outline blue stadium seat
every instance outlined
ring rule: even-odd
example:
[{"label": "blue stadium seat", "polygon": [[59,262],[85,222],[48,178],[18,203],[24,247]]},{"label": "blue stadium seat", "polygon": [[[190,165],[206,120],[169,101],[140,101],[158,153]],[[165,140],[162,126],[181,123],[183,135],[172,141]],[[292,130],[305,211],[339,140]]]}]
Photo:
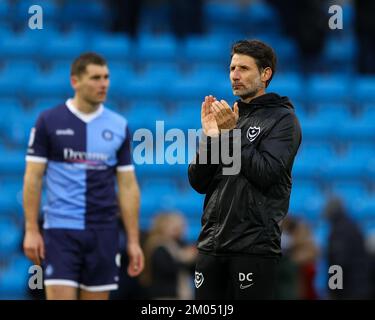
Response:
[{"label": "blue stadium seat", "polygon": [[[5,217],[9,214],[21,215],[23,211],[22,208],[22,179],[19,179],[15,181],[9,180],[2,180],[0,188],[0,216]],[[6,166],[3,170],[7,170]]]},{"label": "blue stadium seat", "polygon": [[33,102],[33,114],[36,116],[43,111],[50,109],[59,105],[65,103],[65,101],[64,99],[52,98],[47,98],[45,99],[38,99],[34,101]]},{"label": "blue stadium seat", "polygon": [[12,175],[17,174],[21,177],[24,172],[25,164],[25,151],[23,150],[21,151],[8,151],[2,152],[2,154],[0,158],[0,169],[1,175],[5,176],[9,174]]},{"label": "blue stadium seat", "polygon": [[128,100],[145,100],[164,99],[168,97],[169,93],[166,89],[168,84],[163,82],[155,82],[153,76],[147,77],[137,74],[135,77],[124,80],[124,77],[121,82],[113,79],[112,84],[112,94],[117,97]]},{"label": "blue stadium seat", "polygon": [[27,83],[25,87],[24,93],[28,99],[50,98],[64,98],[69,97],[73,95],[73,90],[70,83],[70,69],[55,69],[50,72],[46,73],[39,73],[35,76],[34,81]]},{"label": "blue stadium seat", "polygon": [[210,61],[202,62],[197,61],[188,65],[188,73],[195,74],[209,73],[214,74],[225,74],[225,76],[229,83],[230,79],[229,78],[229,65]]},{"label": "blue stadium seat", "polygon": [[[23,89],[25,85],[25,83],[24,79],[19,76],[18,74],[7,68],[3,69],[5,70],[0,71],[0,96],[15,97],[23,92]],[[1,48],[0,51],[1,53]]]},{"label": "blue stadium seat", "polygon": [[9,2],[7,1],[1,1],[0,4],[0,17],[2,22],[8,15],[11,10],[11,7]]},{"label": "blue stadium seat", "polygon": [[272,79],[268,88],[267,87],[268,92],[274,92],[282,96],[288,96],[292,100],[301,100],[304,94],[303,90],[304,86],[303,82],[300,75],[296,73],[284,73],[280,74],[276,74],[274,79]]},{"label": "blue stadium seat", "polygon": [[[299,179],[302,178],[315,179],[320,177],[321,173],[322,163],[325,163],[334,157],[335,157],[335,152],[331,144],[326,143],[316,144],[306,142],[302,142],[301,148],[297,154],[294,164],[293,169],[293,176]],[[319,161],[316,160],[319,159]]]},{"label": "blue stadium seat", "polygon": [[149,34],[141,34],[138,40],[137,45],[135,51],[135,55],[139,61],[142,61],[142,63],[152,61],[162,61],[166,62],[175,61],[178,56],[178,43],[176,39],[173,35],[169,34],[165,34],[160,36],[152,36]]},{"label": "blue stadium seat", "polygon": [[375,102],[371,102],[369,103],[365,103],[360,107],[361,115],[362,116],[364,116],[367,112],[371,112],[372,113],[375,108]]},{"label": "blue stadium seat", "polygon": [[23,106],[20,100],[13,98],[4,98],[0,99],[0,133],[1,131],[3,138],[7,135],[6,131],[9,124],[9,116],[15,114],[13,115],[22,114],[23,112]]},{"label": "blue stadium seat", "polygon": [[43,44],[44,49],[39,51],[41,56],[44,60],[49,61],[52,59],[70,59],[72,60],[84,52],[87,47],[87,38],[84,33],[80,32],[75,32],[73,33],[64,33],[57,37],[51,39],[47,39]]},{"label": "blue stadium seat", "polygon": [[[149,185],[142,188],[142,193],[144,196],[141,201],[141,212],[146,216],[150,217],[154,215],[158,212],[162,210],[169,210],[176,209],[176,204],[174,198],[178,197],[179,191],[175,189],[173,189],[173,185],[163,184],[157,184],[153,185]],[[163,167],[160,164],[159,167]]]},{"label": "blue stadium seat", "polygon": [[[23,21],[24,28],[22,31],[22,35],[27,38],[27,37],[33,39],[36,43],[37,49],[36,47],[37,52],[41,47],[44,47],[44,43],[49,42],[53,39],[57,38],[61,36],[61,34],[59,30],[59,26],[56,21],[43,21],[43,29],[30,29]],[[40,55],[40,51],[35,54],[34,58],[37,60],[43,60],[43,56]]]},{"label": "blue stadium seat", "polygon": [[375,137],[375,110],[369,110],[364,113],[359,118],[355,118],[345,122],[340,123],[340,126],[337,126],[336,135],[343,141],[355,142],[368,141],[372,141]]},{"label": "blue stadium seat", "polygon": [[314,141],[317,139],[333,139],[334,137],[332,134],[332,124],[330,120],[326,120],[319,117],[310,117],[299,113],[299,119],[302,130],[303,138],[306,141]]},{"label": "blue stadium seat", "polygon": [[332,186],[331,191],[333,195],[338,196],[343,200],[346,205],[350,205],[350,203],[355,202],[368,195],[368,191],[366,187],[363,183],[350,180],[351,181],[337,181],[332,184]]},{"label": "blue stadium seat", "polygon": [[126,62],[132,58],[131,52],[132,50],[132,43],[130,39],[125,35],[103,34],[98,35],[98,36],[91,38],[89,43],[85,50],[86,51],[93,51],[103,55],[105,59],[109,61],[114,60]]},{"label": "blue stadium seat", "polygon": [[35,109],[31,109],[17,114],[14,113],[10,114],[8,118],[9,120],[6,125],[6,136],[12,143],[17,145],[26,149],[30,133],[31,128],[34,126],[39,114],[39,110]]},{"label": "blue stadium seat", "polygon": [[0,50],[3,59],[10,59],[21,58],[28,59],[32,58],[36,56],[36,54],[40,53],[40,44],[38,44],[35,38],[31,37],[24,33],[19,34],[17,33],[3,33],[0,39]]},{"label": "blue stadium seat", "polygon": [[27,294],[28,282],[30,274],[28,272],[31,265],[30,261],[20,253],[18,253],[13,257],[5,270],[0,273],[0,299],[26,299],[28,298]]},{"label": "blue stadium seat", "polygon": [[348,108],[346,108],[344,104],[339,105],[329,104],[319,104],[316,111],[313,115],[316,118],[323,122],[326,122],[332,125],[332,128],[353,120],[353,116]]},{"label": "blue stadium seat", "polygon": [[[109,62],[109,68],[110,80],[109,95],[110,97],[122,99],[123,98],[127,100],[132,96],[132,93],[128,87],[129,82],[133,81],[134,78],[138,79],[138,75],[135,72],[132,66],[126,63],[116,62]],[[137,96],[141,93],[136,91]]]},{"label": "blue stadium seat", "polygon": [[[185,79],[193,83],[200,83],[205,82],[204,86],[207,90],[203,93],[203,89],[201,95],[193,95],[189,97],[182,95],[181,99],[197,99],[203,101],[205,95],[211,95],[215,96],[218,100],[225,99],[231,106],[238,97],[233,96],[229,75],[229,64],[211,63],[204,62],[198,63],[194,63],[192,69],[183,77],[181,82],[184,83]],[[209,89],[206,84],[213,83]]]},{"label": "blue stadium seat", "polygon": [[0,241],[1,245],[0,256],[0,260],[4,260],[14,253],[20,248],[22,239],[22,231],[19,226],[17,226],[13,223],[1,216],[0,223]]},{"label": "blue stadium seat", "polygon": [[195,220],[195,222],[199,223],[203,212],[204,195],[198,193],[190,187],[189,190],[179,194],[178,198],[176,200],[176,205],[182,213],[188,217],[192,220]]},{"label": "blue stadium seat", "polygon": [[348,36],[344,38],[332,37],[327,39],[323,51],[323,60],[328,67],[332,71],[353,71],[354,67],[353,63],[356,53],[356,47],[355,42],[353,38]]},{"label": "blue stadium seat", "polygon": [[324,194],[317,184],[297,180],[293,183],[291,196],[290,201],[290,206],[289,210],[293,216],[298,216],[308,220],[311,222],[317,222],[322,211],[325,201]]},{"label": "blue stadium seat", "polygon": [[366,146],[359,146],[353,145],[345,154],[329,159],[325,162],[321,169],[322,171],[322,177],[328,181],[331,181],[335,179],[351,179],[366,178],[366,169],[369,162],[375,155],[375,149],[370,149]]},{"label": "blue stadium seat", "polygon": [[353,116],[351,112],[350,104],[346,103],[330,102],[320,102],[322,103],[318,103],[313,106],[313,110],[314,116],[319,116],[323,118],[326,113],[329,114],[329,117],[332,118],[338,117],[339,119],[348,120],[347,118],[351,118]]},{"label": "blue stadium seat", "polygon": [[[172,101],[183,100],[199,100],[203,101],[204,97],[211,94],[215,96],[219,99],[226,99],[230,98],[233,99],[233,95],[231,93],[231,89],[229,80],[225,78],[223,74],[217,75],[221,77],[215,80],[215,84],[214,86],[210,80],[211,76],[207,73],[198,73],[194,74],[189,74],[184,77],[178,79],[174,82],[168,87],[168,94],[167,98]],[[207,79],[201,74],[204,74],[209,78]]]},{"label": "blue stadium seat", "polygon": [[153,79],[153,81],[160,83],[165,83],[167,87],[169,85],[168,84],[173,82],[180,78],[181,76],[181,72],[177,66],[176,64],[164,63],[159,63],[154,65],[154,67],[152,67],[148,66],[141,74],[141,76],[146,78]]},{"label": "blue stadium seat", "polygon": [[197,100],[196,102],[182,102],[177,104],[175,109],[168,119],[167,123],[168,127],[173,128],[177,128],[182,130],[186,133],[188,129],[200,129],[201,127],[200,115],[201,111],[201,104],[202,101]]},{"label": "blue stadium seat", "polygon": [[6,73],[10,75],[11,73],[15,74],[19,77],[24,79],[28,79],[28,78],[32,79],[40,70],[39,64],[32,60],[28,59],[19,59],[15,60],[7,61],[2,71],[4,73]]},{"label": "blue stadium seat", "polygon": [[375,77],[373,76],[360,76],[354,83],[354,97],[355,101],[360,102],[358,103],[365,102],[363,103],[375,102]]},{"label": "blue stadium seat", "polygon": [[128,110],[124,112],[124,116],[128,119],[129,126],[133,133],[135,130],[145,128],[155,132],[156,128],[156,121],[165,121],[168,117],[164,106],[161,102],[157,102],[139,101],[132,104]]},{"label": "blue stadium seat", "polygon": [[184,46],[183,47],[183,58],[190,63],[201,62],[214,62],[223,64],[229,67],[230,59],[230,51],[232,43],[232,40],[229,40],[225,37],[218,35],[213,35],[209,36],[191,36],[187,38]]},{"label": "blue stadium seat", "polygon": [[309,79],[307,83],[307,97],[310,101],[317,102],[344,102],[348,101],[351,94],[350,89],[348,76],[344,74],[336,74],[334,75],[312,75]]},{"label": "blue stadium seat", "polygon": [[308,117],[302,115],[300,118],[301,125],[304,138],[309,140],[320,139],[327,139],[332,141],[337,139],[338,133],[337,128],[353,121],[352,113],[348,109],[344,107],[340,107],[336,105],[328,104],[320,104],[317,109],[315,113]]},{"label": "blue stadium seat", "polygon": [[[373,159],[369,159],[369,161],[366,167],[366,174],[371,181],[375,181],[375,158],[371,158]],[[372,148],[374,148],[373,144],[371,147]]]},{"label": "blue stadium seat", "polygon": [[369,194],[349,203],[350,205],[351,213],[354,219],[359,223],[363,223],[369,221],[374,221],[375,203],[375,198],[373,194]]}]

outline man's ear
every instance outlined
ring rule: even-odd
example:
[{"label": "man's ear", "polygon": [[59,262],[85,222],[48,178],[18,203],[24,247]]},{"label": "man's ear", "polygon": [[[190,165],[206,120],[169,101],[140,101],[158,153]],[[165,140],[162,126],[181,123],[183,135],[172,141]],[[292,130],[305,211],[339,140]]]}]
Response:
[{"label": "man's ear", "polygon": [[261,74],[261,81],[266,83],[271,77],[272,75],[272,69],[270,67],[266,67],[265,70],[264,68]]},{"label": "man's ear", "polygon": [[75,91],[78,88],[79,84],[79,77],[75,75],[71,75],[70,79],[71,83],[71,85]]}]

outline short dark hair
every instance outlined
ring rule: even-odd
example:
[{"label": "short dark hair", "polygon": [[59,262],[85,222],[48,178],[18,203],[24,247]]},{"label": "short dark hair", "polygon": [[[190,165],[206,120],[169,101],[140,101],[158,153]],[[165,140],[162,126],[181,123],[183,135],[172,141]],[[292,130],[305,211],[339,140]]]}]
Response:
[{"label": "short dark hair", "polygon": [[270,82],[271,82],[272,78],[276,71],[276,55],[273,49],[269,46],[263,42],[258,40],[241,40],[234,43],[232,47],[231,54],[231,58],[235,54],[243,54],[252,57],[255,61],[259,71],[261,71],[268,67],[270,67],[272,71],[272,74],[270,78],[266,83],[267,88]]},{"label": "short dark hair", "polygon": [[86,72],[86,69],[89,64],[91,64],[103,66],[107,65],[106,61],[103,57],[96,53],[92,52],[89,52],[82,54],[74,60],[71,66],[71,75],[79,76]]}]

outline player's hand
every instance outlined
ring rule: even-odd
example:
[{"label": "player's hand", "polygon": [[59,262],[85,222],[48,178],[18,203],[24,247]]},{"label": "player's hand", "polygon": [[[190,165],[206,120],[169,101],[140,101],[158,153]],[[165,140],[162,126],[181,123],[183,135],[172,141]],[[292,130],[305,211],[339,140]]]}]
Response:
[{"label": "player's hand", "polygon": [[35,264],[37,265],[41,265],[41,260],[45,258],[45,253],[44,242],[42,236],[39,231],[35,230],[30,230],[25,232],[25,235],[23,245],[25,255]]},{"label": "player's hand", "polygon": [[218,136],[220,132],[219,129],[218,125],[213,112],[211,108],[213,102],[217,101],[215,100],[217,99],[212,96],[206,96],[201,108],[201,119],[202,127],[203,131],[206,136],[214,137]]},{"label": "player's hand", "polygon": [[144,266],[144,257],[143,252],[139,244],[128,244],[127,249],[128,256],[129,258],[129,262],[127,270],[129,276],[131,277],[135,277],[139,275],[143,270]]},{"label": "player's hand", "polygon": [[211,109],[214,115],[219,129],[221,130],[225,129],[230,130],[234,129],[237,123],[239,116],[239,111],[238,107],[237,102],[234,104],[233,111],[230,107],[228,103],[224,100],[219,100],[221,101],[213,101],[211,107]]}]

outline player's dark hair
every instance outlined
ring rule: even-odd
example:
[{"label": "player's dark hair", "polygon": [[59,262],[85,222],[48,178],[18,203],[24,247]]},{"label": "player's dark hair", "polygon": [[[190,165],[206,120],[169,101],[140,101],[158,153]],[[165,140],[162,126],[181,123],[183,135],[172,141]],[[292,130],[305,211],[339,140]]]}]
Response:
[{"label": "player's dark hair", "polygon": [[252,57],[255,61],[258,68],[259,72],[263,71],[265,68],[270,67],[272,71],[272,74],[270,78],[266,83],[266,88],[271,81],[273,76],[276,71],[276,55],[273,49],[265,43],[258,40],[240,40],[233,44],[231,52],[231,58],[235,54],[243,54]]},{"label": "player's dark hair", "polygon": [[79,76],[86,72],[86,70],[87,66],[91,64],[96,65],[104,66],[108,64],[107,63],[106,61],[103,57],[96,53],[92,52],[88,52],[81,55],[74,60],[71,66],[71,75]]}]

